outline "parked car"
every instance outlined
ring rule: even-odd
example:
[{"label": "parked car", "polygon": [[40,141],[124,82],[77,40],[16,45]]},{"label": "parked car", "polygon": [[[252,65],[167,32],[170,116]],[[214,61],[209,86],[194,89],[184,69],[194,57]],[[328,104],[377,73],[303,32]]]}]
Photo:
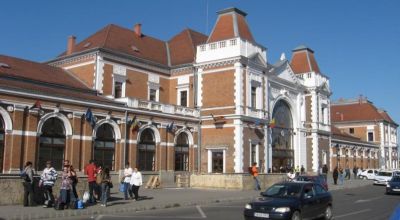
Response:
[{"label": "parked car", "polygon": [[370,180],[374,180],[376,175],[377,175],[379,171],[376,169],[365,169],[367,170],[363,170],[358,176],[360,178],[365,180],[366,179]]},{"label": "parked car", "polygon": [[319,183],[321,185],[328,191],[328,184],[324,176],[320,175],[312,176],[301,175],[297,177],[296,177],[294,181],[308,181],[316,183]]},{"label": "parked car", "polygon": [[391,179],[393,175],[393,171],[379,171],[377,175],[375,176],[374,185],[386,185],[390,179]]},{"label": "parked car", "polygon": [[322,185],[312,182],[303,182],[298,181],[294,182],[284,182],[275,184],[270,187],[264,192],[260,193],[261,197],[257,198],[245,205],[244,214],[245,220],[262,219],[288,219],[292,220],[309,219],[313,219],[322,217],[325,219],[332,219],[332,197],[330,192],[326,191]]},{"label": "parked car", "polygon": [[396,175],[394,176],[393,176],[391,180],[386,184],[386,194],[400,194],[400,175]]}]

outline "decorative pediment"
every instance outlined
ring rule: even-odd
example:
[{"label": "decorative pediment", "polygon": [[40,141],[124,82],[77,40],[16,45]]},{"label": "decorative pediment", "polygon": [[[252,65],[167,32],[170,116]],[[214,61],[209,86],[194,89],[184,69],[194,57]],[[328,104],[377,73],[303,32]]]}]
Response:
[{"label": "decorative pediment", "polygon": [[299,81],[299,80],[287,61],[288,60],[284,60],[279,62],[273,70],[273,71],[278,77],[290,82],[297,85],[301,84]]},{"label": "decorative pediment", "polygon": [[266,61],[264,60],[262,55],[259,53],[255,53],[255,54],[249,57],[249,62],[262,66],[266,67],[267,65]]}]

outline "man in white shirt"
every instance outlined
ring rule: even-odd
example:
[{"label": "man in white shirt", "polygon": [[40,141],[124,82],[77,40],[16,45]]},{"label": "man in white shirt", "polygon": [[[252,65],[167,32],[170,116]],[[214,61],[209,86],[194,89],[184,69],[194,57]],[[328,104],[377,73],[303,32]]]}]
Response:
[{"label": "man in white shirt", "polygon": [[138,201],[139,197],[138,190],[139,192],[139,188],[142,184],[142,176],[140,172],[139,172],[137,168],[134,168],[133,172],[131,177],[130,184],[132,187],[133,194],[135,195],[135,200]]},{"label": "man in white shirt", "polygon": [[128,191],[130,196],[131,200],[133,198],[132,191],[130,184],[132,173],[133,171],[128,161],[125,165],[124,174],[123,185],[124,183],[124,196],[125,200],[128,200]]}]

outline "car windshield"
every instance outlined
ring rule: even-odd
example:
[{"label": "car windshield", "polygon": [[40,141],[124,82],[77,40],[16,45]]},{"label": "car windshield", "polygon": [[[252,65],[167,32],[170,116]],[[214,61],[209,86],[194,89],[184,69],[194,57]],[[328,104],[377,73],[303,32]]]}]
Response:
[{"label": "car windshield", "polygon": [[300,176],[296,179],[299,181],[314,181],[314,179],[310,177],[304,176]]},{"label": "car windshield", "polygon": [[272,197],[299,197],[301,189],[301,185],[293,184],[276,184],[267,189],[263,194],[263,196]]},{"label": "car windshield", "polygon": [[393,175],[392,174],[391,172],[380,172],[379,171],[378,176],[385,176],[389,177]]}]

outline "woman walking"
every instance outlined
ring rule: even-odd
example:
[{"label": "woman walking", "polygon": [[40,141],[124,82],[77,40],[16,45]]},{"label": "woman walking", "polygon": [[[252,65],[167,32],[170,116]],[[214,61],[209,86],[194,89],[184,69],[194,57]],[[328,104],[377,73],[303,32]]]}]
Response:
[{"label": "woman walking", "polygon": [[132,188],[133,193],[135,197],[134,200],[138,201],[139,197],[139,194],[138,194],[140,186],[142,185],[142,176],[140,172],[139,172],[137,168],[134,168],[133,172],[131,177],[130,184]]},{"label": "woman walking", "polygon": [[344,184],[345,172],[341,167],[339,170],[339,177],[340,185],[343,185]]},{"label": "woman walking", "polygon": [[69,169],[70,177],[69,177],[71,181],[72,186],[71,190],[71,194],[72,192],[73,198],[71,195],[71,201],[74,201],[78,199],[78,195],[76,190],[76,186],[78,182],[78,178],[76,172],[74,170],[73,166],[71,165],[70,164]]},{"label": "woman walking", "polygon": [[339,173],[338,171],[338,167],[335,167],[333,173],[332,173],[334,181],[334,185],[337,185],[337,181]]},{"label": "woman walking", "polygon": [[34,194],[33,179],[34,171],[32,167],[32,162],[28,161],[25,166],[23,173],[23,180],[24,192],[24,196],[23,205],[26,206],[33,206],[33,198]]},{"label": "woman walking", "polygon": [[62,175],[60,191],[60,202],[65,205],[66,208],[68,208],[70,203],[71,198],[71,194],[72,182],[70,178],[70,173],[69,166],[64,166]]},{"label": "woman walking", "polygon": [[101,173],[101,206],[107,207],[107,203],[110,187],[111,182],[110,171],[108,167],[106,167]]}]

